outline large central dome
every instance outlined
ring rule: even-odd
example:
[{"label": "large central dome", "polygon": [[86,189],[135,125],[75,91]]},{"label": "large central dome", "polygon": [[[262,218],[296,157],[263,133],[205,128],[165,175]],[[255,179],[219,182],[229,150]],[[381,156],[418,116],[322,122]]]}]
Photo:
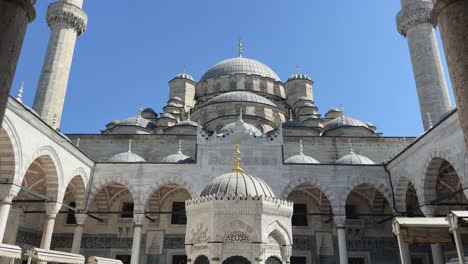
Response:
[{"label": "large central dome", "polygon": [[238,74],[257,75],[262,77],[266,77],[274,79],[276,81],[281,81],[277,75],[271,68],[264,64],[258,61],[248,58],[238,57],[225,60],[218,63],[212,67],[201,77],[200,81],[204,81],[208,79],[213,78],[219,77],[223,75],[231,75]]}]

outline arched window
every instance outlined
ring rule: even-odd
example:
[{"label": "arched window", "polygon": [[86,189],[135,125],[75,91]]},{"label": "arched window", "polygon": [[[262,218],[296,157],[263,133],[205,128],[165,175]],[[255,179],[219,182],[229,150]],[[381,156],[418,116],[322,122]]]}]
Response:
[{"label": "arched window", "polygon": [[274,256],[272,256],[268,258],[265,263],[268,264],[280,264],[282,263],[280,259]]},{"label": "arched window", "polygon": [[209,264],[209,260],[207,256],[203,255],[198,256],[195,260],[194,263],[195,264]]}]

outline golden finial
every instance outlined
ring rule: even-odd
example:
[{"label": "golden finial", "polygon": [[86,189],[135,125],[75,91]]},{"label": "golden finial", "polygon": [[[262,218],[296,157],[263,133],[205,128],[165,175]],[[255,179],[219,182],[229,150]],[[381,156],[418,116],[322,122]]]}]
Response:
[{"label": "golden finial", "polygon": [[238,46],[238,53],[239,57],[242,57],[243,49],[242,39],[240,38],[239,37]]},{"label": "golden finial", "polygon": [[241,173],[245,171],[240,167],[240,160],[241,162],[240,155],[241,153],[239,149],[239,140],[236,144],[235,159],[235,167],[232,171],[232,172],[236,172]]}]

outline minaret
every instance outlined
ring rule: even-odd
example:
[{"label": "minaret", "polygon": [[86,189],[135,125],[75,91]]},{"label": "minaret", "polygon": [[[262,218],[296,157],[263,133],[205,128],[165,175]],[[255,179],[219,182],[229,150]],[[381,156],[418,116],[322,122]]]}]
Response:
[{"label": "minaret", "polygon": [[397,16],[397,22],[398,30],[403,36],[407,38],[419,101],[421,115],[425,131],[430,128],[427,118],[427,113],[431,114],[433,120],[437,122],[443,114],[450,109],[450,102],[444,73],[435,34],[431,13],[433,5],[430,1],[420,0],[401,0],[402,9]]},{"label": "minaret", "polygon": [[72,60],[77,36],[81,35],[85,31],[87,23],[87,16],[81,8],[84,0],[60,0],[49,5],[47,13],[47,23],[51,29],[51,33],[47,51],[33,105],[33,109],[38,112],[42,119],[54,128],[58,128],[60,124]]}]

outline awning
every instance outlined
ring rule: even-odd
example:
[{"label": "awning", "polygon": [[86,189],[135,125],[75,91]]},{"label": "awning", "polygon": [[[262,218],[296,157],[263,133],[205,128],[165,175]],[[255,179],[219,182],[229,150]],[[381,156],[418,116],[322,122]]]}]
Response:
[{"label": "awning", "polygon": [[4,257],[14,259],[21,259],[21,255],[22,251],[20,247],[13,245],[5,244],[1,244],[0,242],[0,257]]},{"label": "awning", "polygon": [[403,217],[396,217],[394,220],[394,231],[399,232],[404,243],[447,243],[452,242],[451,235],[449,231],[449,224],[445,217],[413,217],[409,218]]},{"label": "awning", "polygon": [[93,256],[88,258],[88,264],[122,264],[122,261],[114,259],[112,259],[104,258],[100,257]]},{"label": "awning", "polygon": [[75,264],[83,264],[85,263],[85,259],[82,255],[64,252],[58,251],[39,249],[41,248],[31,248],[26,255],[33,259],[34,260],[40,261],[44,261],[50,263],[54,263]]}]

